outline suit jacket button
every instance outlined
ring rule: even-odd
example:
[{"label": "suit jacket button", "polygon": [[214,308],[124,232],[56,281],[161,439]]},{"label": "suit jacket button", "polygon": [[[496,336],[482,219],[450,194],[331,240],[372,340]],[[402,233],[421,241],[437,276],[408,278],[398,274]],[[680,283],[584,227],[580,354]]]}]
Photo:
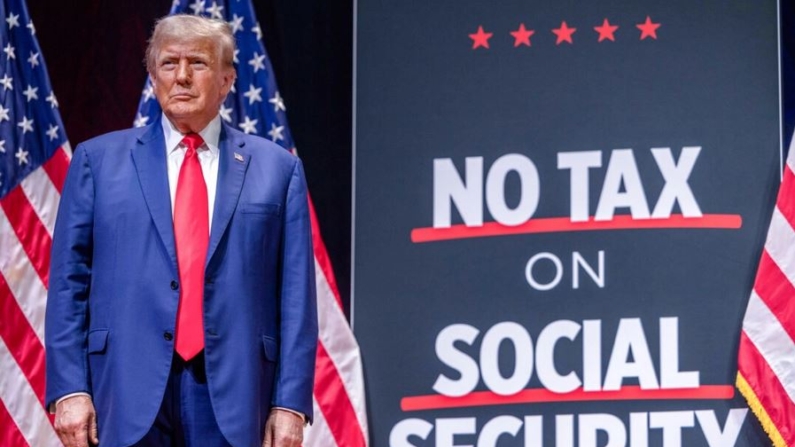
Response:
[{"label": "suit jacket button", "polygon": [[171,289],[173,290],[177,290],[179,287],[179,285],[177,281],[173,281],[173,279],[170,284]]},{"label": "suit jacket button", "polygon": [[173,339],[173,334],[169,331],[165,331],[163,335],[163,338],[167,341],[172,341]]}]

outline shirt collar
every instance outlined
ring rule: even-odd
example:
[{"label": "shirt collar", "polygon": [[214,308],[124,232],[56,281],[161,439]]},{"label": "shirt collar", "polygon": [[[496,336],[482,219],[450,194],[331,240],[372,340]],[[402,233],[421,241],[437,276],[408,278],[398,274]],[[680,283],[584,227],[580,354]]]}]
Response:
[{"label": "shirt collar", "polygon": [[[221,128],[221,120],[220,115],[216,115],[214,119],[203,129],[199,133],[209,150],[213,156],[217,155],[219,151],[218,143],[219,143]],[[168,119],[163,113],[161,119],[161,125],[163,130],[167,155],[180,147],[180,144],[185,135],[179,132],[173,124]]]}]

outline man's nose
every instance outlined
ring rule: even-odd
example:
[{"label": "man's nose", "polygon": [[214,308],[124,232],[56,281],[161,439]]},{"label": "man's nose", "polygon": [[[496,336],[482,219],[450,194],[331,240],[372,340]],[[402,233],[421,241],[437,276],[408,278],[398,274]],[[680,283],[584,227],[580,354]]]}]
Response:
[{"label": "man's nose", "polygon": [[190,82],[191,76],[191,70],[189,62],[182,58],[179,62],[177,69],[177,81],[182,84]]}]

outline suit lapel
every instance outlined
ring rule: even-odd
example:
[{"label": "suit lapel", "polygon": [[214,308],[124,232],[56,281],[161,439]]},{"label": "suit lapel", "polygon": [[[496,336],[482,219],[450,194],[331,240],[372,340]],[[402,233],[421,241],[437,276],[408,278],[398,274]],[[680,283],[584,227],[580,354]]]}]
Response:
[{"label": "suit lapel", "polygon": [[250,159],[248,152],[244,150],[245,142],[228,131],[223,123],[219,141],[219,169],[215,203],[207,259],[208,265],[230,221],[238,202]]},{"label": "suit lapel", "polygon": [[165,142],[159,119],[144,133],[138,138],[137,145],[132,151],[132,156],[146,203],[159,236],[176,272],[177,261],[174,238],[167,167]]}]

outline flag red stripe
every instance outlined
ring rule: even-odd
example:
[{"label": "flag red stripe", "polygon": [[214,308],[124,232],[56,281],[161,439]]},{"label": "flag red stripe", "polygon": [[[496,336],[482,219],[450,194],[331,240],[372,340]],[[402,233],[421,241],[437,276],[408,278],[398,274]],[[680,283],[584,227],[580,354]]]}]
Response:
[{"label": "flag red stripe", "polygon": [[789,165],[785,165],[782,182],[778,193],[776,206],[792,227],[795,222],[795,201],[793,199],[795,192],[795,177]]},{"label": "flag red stripe", "polygon": [[338,304],[342,309],[342,303],[330,260],[324,243],[321,234],[313,203],[310,197],[308,198],[312,237],[313,241],[314,255],[323,272],[323,274]]},{"label": "flag red stripe", "polygon": [[754,287],[757,294],[776,317],[791,339],[795,340],[795,300],[791,299],[795,294],[795,288],[770,256],[766,250],[762,254]]},{"label": "flag red stripe", "polygon": [[496,222],[486,222],[482,226],[472,227],[462,224],[452,226],[448,228],[416,228],[411,231],[411,241],[417,243],[459,239],[526,234],[565,232],[643,229],[705,228],[718,229],[738,229],[742,227],[742,217],[738,215],[728,215],[714,214],[693,218],[688,218],[681,215],[672,215],[668,218],[660,219],[635,219],[627,215],[619,215],[608,221],[595,221],[592,216],[588,222],[572,222],[569,217],[535,218],[516,226],[506,226]]},{"label": "flag red stripe", "polygon": [[20,447],[29,446],[28,442],[27,442],[9,413],[1,399],[0,402],[0,446],[15,447]]},{"label": "flag red stripe", "polygon": [[63,147],[60,147],[50,158],[49,160],[44,163],[43,168],[55,186],[59,193],[61,194],[66,177],[70,160]]},{"label": "flag red stripe", "polygon": [[46,287],[48,283],[50,255],[52,240],[47,230],[42,223],[20,186],[17,186],[1,199],[0,203],[6,215],[31,263]]},{"label": "flag red stripe", "polygon": [[317,351],[315,381],[314,388],[315,398],[333,435],[338,446],[353,447],[365,447],[366,445],[363,434],[351,402],[336,369],[323,344],[319,340]]},{"label": "flag red stripe", "polygon": [[22,312],[4,278],[0,273],[0,311],[3,321],[0,325],[0,336],[25,375],[33,390],[41,402],[44,406],[45,374],[45,357],[44,348],[35,332]]},{"label": "flag red stripe", "polygon": [[477,391],[461,397],[451,397],[440,395],[429,395],[405,397],[401,399],[401,411],[411,411],[449,408],[463,408],[483,406],[517,404],[588,401],[643,400],[672,400],[731,399],[734,395],[734,387],[727,385],[703,385],[697,388],[679,389],[663,389],[645,390],[637,386],[624,386],[620,390],[612,391],[586,392],[581,389],[572,392],[560,394],[544,389],[527,389],[510,396],[499,395],[489,391]]},{"label": "flag red stripe", "polygon": [[743,375],[763,406],[765,410],[777,427],[781,435],[788,445],[795,445],[795,405],[790,399],[775,373],[771,370],[769,365],[743,331],[741,335],[738,361],[740,371]]}]

